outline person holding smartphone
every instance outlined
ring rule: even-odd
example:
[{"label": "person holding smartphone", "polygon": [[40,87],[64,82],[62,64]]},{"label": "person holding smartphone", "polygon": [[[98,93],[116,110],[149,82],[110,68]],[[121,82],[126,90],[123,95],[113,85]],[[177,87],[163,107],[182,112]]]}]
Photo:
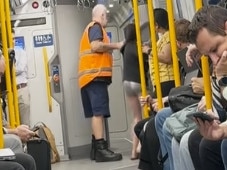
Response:
[{"label": "person holding smartphone", "polygon": [[[23,153],[21,140],[26,141],[31,138],[34,134],[34,132],[30,131],[27,125],[21,125],[14,129],[7,128],[1,127],[4,129],[2,129],[4,133],[3,137],[4,143],[4,148],[10,148],[15,152],[16,158],[15,160],[9,161],[0,161],[0,169],[5,170],[36,170],[36,165],[34,159],[29,155],[25,153]],[[3,74],[4,74],[5,70],[5,60],[3,55],[0,55],[0,79]],[[1,80],[0,82],[1,84]]]},{"label": "person holding smartphone", "polygon": [[[200,9],[195,15],[189,28],[189,35],[191,42],[195,44],[195,45],[188,54],[188,62],[190,62],[190,57],[192,57],[192,52],[198,51],[202,54],[207,55],[211,59],[214,66],[214,74],[212,83],[215,84],[216,90],[217,93],[213,95],[219,96],[216,101],[220,103],[224,112],[223,117],[219,117],[221,121],[226,120],[226,106],[227,101],[225,98],[225,91],[227,84],[225,84],[225,80],[227,75],[227,39],[226,35],[227,29],[227,9],[217,6],[208,6]],[[210,121],[204,121],[200,118],[196,118],[195,120],[198,126],[199,132],[203,137],[201,141],[197,147],[194,142],[196,137],[192,135],[189,138],[189,148],[194,148],[194,151],[190,153],[192,157],[199,157],[196,163],[200,164],[200,169],[204,169],[208,170],[215,169],[223,169],[227,168],[227,144],[226,140],[227,136],[227,122],[225,121],[222,123],[216,120]],[[207,111],[208,114],[214,115],[214,111],[209,110],[211,111]]]}]

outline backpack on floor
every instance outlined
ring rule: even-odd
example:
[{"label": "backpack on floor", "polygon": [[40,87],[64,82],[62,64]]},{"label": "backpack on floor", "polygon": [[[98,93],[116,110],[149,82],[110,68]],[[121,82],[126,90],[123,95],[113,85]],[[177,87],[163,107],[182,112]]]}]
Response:
[{"label": "backpack on floor", "polygon": [[32,128],[35,133],[36,131],[36,134],[41,138],[39,139],[44,139],[50,143],[51,155],[50,154],[51,158],[51,163],[59,162],[60,161],[60,157],[56,146],[55,139],[54,135],[53,134],[49,128],[42,122],[37,123],[33,128]]}]

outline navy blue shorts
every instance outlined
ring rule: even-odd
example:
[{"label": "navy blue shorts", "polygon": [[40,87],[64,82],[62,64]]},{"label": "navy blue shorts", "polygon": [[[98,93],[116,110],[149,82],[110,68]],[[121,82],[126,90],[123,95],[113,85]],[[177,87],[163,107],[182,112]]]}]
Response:
[{"label": "navy blue shorts", "polygon": [[81,94],[82,102],[84,110],[85,117],[87,118],[95,116],[99,116],[101,115],[104,117],[110,117],[109,102],[108,88],[108,84],[106,82],[98,81],[93,81],[81,89]]}]

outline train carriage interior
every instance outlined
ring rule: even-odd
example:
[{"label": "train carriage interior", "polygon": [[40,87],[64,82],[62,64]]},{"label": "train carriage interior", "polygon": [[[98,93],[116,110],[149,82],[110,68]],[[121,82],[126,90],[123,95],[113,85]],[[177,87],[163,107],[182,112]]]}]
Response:
[{"label": "train carriage interior", "polygon": [[[96,4],[104,4],[107,9],[108,24],[106,28],[107,34],[111,42],[118,42],[124,40],[123,30],[127,24],[135,22],[133,6],[133,0],[9,0],[11,12],[11,23],[15,30],[15,34],[18,45],[24,49],[28,58],[28,81],[31,98],[31,125],[34,125],[38,122],[44,122],[51,130],[55,137],[55,142],[62,161],[52,164],[52,170],[134,170],[138,169],[139,160],[130,160],[132,147],[131,130],[131,124],[133,117],[130,109],[127,103],[122,81],[123,58],[119,50],[113,50],[113,72],[112,83],[109,88],[110,106],[111,118],[104,121],[105,129],[105,136],[111,148],[114,152],[122,153],[123,157],[122,161],[114,162],[97,163],[89,158],[91,143],[91,129],[90,121],[84,118],[81,96],[78,84],[78,77],[77,73],[79,53],[79,45],[81,36],[86,25],[91,21],[92,9]],[[150,33],[147,0],[137,0],[140,21],[139,21],[142,43],[150,42]],[[175,19],[183,18],[191,20],[195,12],[195,0],[172,0],[174,15]],[[167,8],[167,0],[152,0],[153,8]],[[203,0],[204,5],[217,3],[219,0]]]}]

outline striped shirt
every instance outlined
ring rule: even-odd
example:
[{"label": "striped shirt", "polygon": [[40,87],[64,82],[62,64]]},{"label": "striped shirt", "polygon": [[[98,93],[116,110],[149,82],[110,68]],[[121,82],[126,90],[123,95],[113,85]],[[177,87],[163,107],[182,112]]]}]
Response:
[{"label": "striped shirt", "polygon": [[222,100],[223,100],[221,94],[221,90],[219,86],[218,81],[216,78],[217,77],[212,77],[211,81],[212,95],[212,110],[215,114],[215,115],[219,117],[219,119],[221,122],[225,121],[226,117],[226,112],[224,108],[223,109]]}]

